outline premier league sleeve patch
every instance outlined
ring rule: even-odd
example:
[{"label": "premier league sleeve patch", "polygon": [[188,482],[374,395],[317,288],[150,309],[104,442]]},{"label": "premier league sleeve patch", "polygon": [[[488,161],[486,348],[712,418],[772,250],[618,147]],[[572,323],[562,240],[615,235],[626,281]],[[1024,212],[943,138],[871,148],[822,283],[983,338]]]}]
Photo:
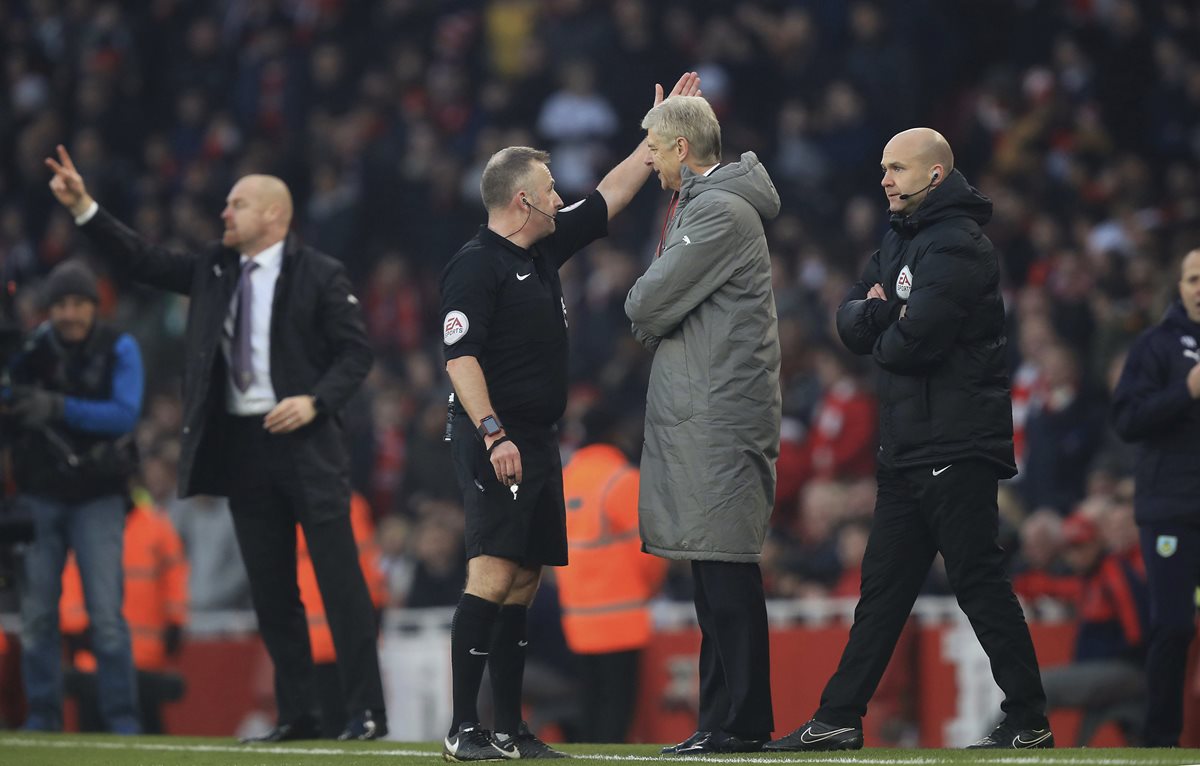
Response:
[{"label": "premier league sleeve patch", "polygon": [[444,344],[448,346],[455,344],[463,338],[467,334],[469,327],[469,321],[466,315],[460,311],[455,310],[447,313],[443,323],[443,336]]}]

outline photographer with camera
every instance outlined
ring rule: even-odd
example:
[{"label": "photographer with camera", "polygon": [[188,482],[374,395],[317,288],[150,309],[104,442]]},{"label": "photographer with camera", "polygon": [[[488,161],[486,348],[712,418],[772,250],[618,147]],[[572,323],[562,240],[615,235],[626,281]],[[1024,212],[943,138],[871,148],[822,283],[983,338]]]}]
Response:
[{"label": "photographer with camera", "polygon": [[14,431],[12,457],[18,509],[34,521],[34,537],[25,554],[24,576],[21,586],[22,668],[29,706],[25,730],[55,731],[62,730],[62,649],[59,620],[62,575],[68,550],[74,550],[84,583],[92,649],[98,662],[98,690],[104,723],[112,733],[133,734],[140,732],[129,628],[122,614],[123,588],[122,558],[125,518],[129,505],[127,482],[136,463],[132,434],[142,406],[143,370],[139,346],[133,338],[97,320],[98,291],[95,275],[79,261],[66,261],[51,271],[46,285],[49,321],[37,328],[11,366],[12,396],[7,407],[5,429]]}]

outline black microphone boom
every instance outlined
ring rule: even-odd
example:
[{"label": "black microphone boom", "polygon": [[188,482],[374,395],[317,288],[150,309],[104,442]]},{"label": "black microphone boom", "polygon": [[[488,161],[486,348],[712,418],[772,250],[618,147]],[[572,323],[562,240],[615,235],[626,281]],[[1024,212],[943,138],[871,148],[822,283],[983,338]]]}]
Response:
[{"label": "black microphone boom", "polygon": [[525,204],[530,208],[535,211],[547,218],[553,221],[555,217],[546,213],[536,206],[535,206],[528,202],[528,200],[524,200]]},{"label": "black microphone boom", "polygon": [[933,181],[932,181],[921,189],[915,192],[907,194],[901,194],[897,196],[901,200],[906,200],[918,195],[927,190],[933,185]]},{"label": "black microphone boom", "polygon": [[930,182],[924,187],[916,192],[898,195],[899,200],[906,200],[924,192],[932,187],[939,177],[938,173],[935,172],[932,176]]}]

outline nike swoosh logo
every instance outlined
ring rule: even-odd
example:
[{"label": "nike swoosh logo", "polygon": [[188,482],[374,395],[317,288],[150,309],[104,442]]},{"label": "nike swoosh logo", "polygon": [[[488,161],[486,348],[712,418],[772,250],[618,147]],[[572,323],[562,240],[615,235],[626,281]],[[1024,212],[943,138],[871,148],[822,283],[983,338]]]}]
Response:
[{"label": "nike swoosh logo", "polygon": [[453,739],[447,737],[444,741],[445,749],[452,755],[456,755],[459,747],[459,739],[456,735]]},{"label": "nike swoosh logo", "polygon": [[691,244],[691,242],[690,238],[686,235],[684,235],[682,239],[686,246]]},{"label": "nike swoosh logo", "polygon": [[515,742],[511,740],[505,743],[497,742],[494,738],[491,745],[502,754],[506,759],[515,759],[520,757],[519,752],[516,747]]},{"label": "nike swoosh logo", "polygon": [[800,741],[806,744],[810,744],[822,741],[834,736],[853,730],[850,728],[840,728],[818,735],[813,735],[810,727],[801,732]]},{"label": "nike swoosh logo", "polygon": [[477,656],[488,656],[489,652],[481,652],[474,648],[469,648],[469,654]]},{"label": "nike swoosh logo", "polygon": [[517,274],[516,277],[518,281],[522,281],[526,279],[532,275],[532,272],[531,272],[524,275]]},{"label": "nike swoosh logo", "polygon": [[1013,746],[1016,748],[1025,748],[1034,746],[1044,741],[1051,736],[1052,732],[1046,729],[1045,733],[1031,740],[1023,740],[1019,734],[1013,739]]},{"label": "nike swoosh logo", "polygon": [[940,469],[932,469],[932,475],[936,477],[947,470],[952,467],[952,464],[944,467]]},{"label": "nike swoosh logo", "polygon": [[520,647],[524,647],[528,645],[528,641],[526,640],[522,640],[518,642],[518,646]]}]

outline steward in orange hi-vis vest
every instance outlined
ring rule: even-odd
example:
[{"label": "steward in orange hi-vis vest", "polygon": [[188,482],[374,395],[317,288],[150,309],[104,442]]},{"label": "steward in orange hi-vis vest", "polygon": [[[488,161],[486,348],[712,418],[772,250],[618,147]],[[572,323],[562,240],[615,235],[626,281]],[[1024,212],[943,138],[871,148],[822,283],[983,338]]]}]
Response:
[{"label": "steward in orange hi-vis vest", "polygon": [[577,451],[564,471],[564,493],[566,497],[569,564],[557,571],[564,633],[571,650],[579,654],[608,653],[644,647],[651,631],[648,603],[660,586],[666,571],[667,561],[642,552],[638,529],[639,470],[632,466],[620,450],[605,444],[593,444]]},{"label": "steward in orange hi-vis vest", "polygon": [[[297,575],[301,599],[306,611],[314,664],[334,663],[337,658],[325,611],[303,530],[297,524]],[[379,550],[374,538],[375,530],[369,505],[359,493],[353,493],[351,500],[351,520],[354,536],[358,549],[360,565],[374,606],[379,611],[386,603],[386,592],[383,573],[379,565]]]}]

